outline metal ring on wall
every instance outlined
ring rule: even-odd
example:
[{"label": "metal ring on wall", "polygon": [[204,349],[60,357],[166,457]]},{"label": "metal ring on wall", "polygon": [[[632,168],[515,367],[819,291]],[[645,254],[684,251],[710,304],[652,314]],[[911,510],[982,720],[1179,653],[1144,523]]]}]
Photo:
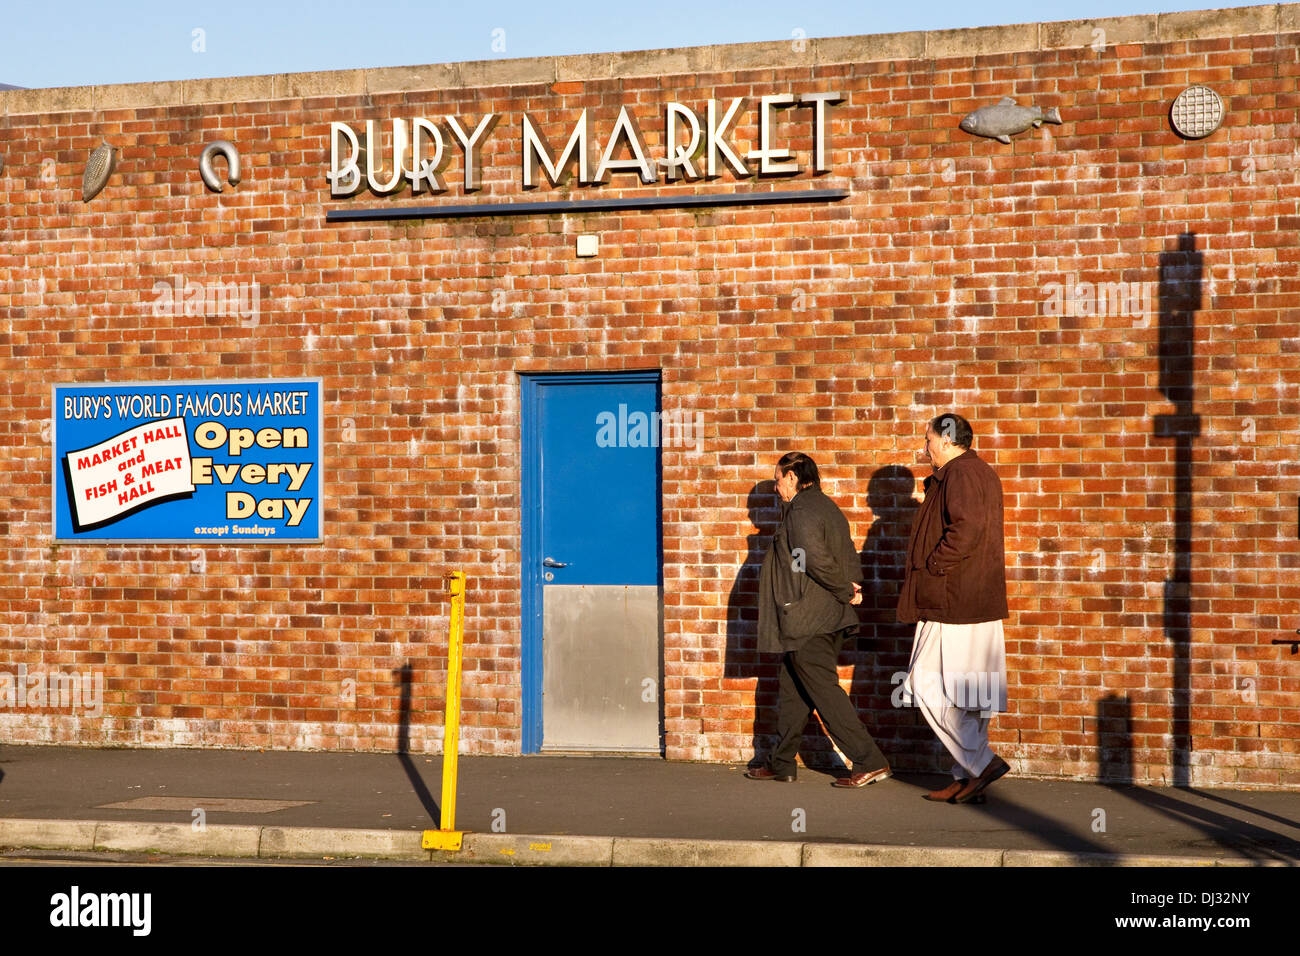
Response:
[{"label": "metal ring on wall", "polygon": [[204,148],[199,159],[199,170],[204,183],[211,191],[222,192],[223,185],[213,166],[213,158],[218,152],[225,156],[228,168],[227,179],[232,186],[237,185],[241,180],[240,158],[237,148],[229,141],[222,140],[212,142]]}]

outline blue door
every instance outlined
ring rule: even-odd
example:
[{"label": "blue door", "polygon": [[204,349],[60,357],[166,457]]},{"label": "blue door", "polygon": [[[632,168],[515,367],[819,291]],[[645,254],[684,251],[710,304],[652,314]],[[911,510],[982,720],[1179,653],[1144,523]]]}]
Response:
[{"label": "blue door", "polygon": [[661,581],[659,372],[522,376],[523,482],[523,646],[523,752],[661,752]]}]

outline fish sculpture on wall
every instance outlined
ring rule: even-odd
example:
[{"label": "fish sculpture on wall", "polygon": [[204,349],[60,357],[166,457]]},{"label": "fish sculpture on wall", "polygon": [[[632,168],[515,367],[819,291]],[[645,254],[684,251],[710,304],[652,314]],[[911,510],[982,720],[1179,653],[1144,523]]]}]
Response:
[{"label": "fish sculpture on wall", "polygon": [[1019,106],[1012,97],[1005,97],[995,104],[979,108],[965,116],[960,122],[960,128],[969,134],[997,139],[1006,145],[1011,143],[1011,136],[1025,131],[1032,127],[1037,129],[1045,122],[1059,125],[1063,122],[1056,107],[1045,111],[1040,107]]}]

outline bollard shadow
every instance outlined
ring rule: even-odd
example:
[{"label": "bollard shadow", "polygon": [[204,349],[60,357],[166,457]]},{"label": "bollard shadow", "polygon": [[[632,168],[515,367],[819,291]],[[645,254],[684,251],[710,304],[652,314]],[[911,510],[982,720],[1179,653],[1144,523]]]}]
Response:
[{"label": "bollard shadow", "polygon": [[887,465],[876,470],[868,481],[867,504],[873,518],[860,552],[864,603],[859,607],[860,629],[854,664],[851,694],[859,710],[871,716],[867,723],[874,736],[889,743],[889,760],[898,770],[939,771],[945,751],[916,709],[900,707],[896,698],[909,665],[915,626],[897,622],[897,606],[905,573],[907,547],[919,504],[915,497],[918,480],[910,468],[902,465]]},{"label": "bollard shadow", "polygon": [[398,679],[400,693],[399,726],[397,753],[398,758],[413,790],[433,822],[434,828],[441,828],[440,809],[409,756],[411,700],[411,687],[413,676],[413,668],[409,661],[394,672]]},{"label": "bollard shadow", "polygon": [[1173,570],[1165,582],[1162,621],[1165,638],[1171,643],[1173,652],[1172,725],[1172,766],[1174,786],[1189,786],[1192,743],[1190,727],[1190,646],[1191,634],[1193,442],[1201,433],[1201,419],[1194,409],[1195,315],[1201,307],[1204,257],[1196,248],[1196,233],[1187,231],[1179,235],[1174,249],[1160,253],[1158,280],[1159,332],[1158,341],[1158,388],[1176,411],[1155,416],[1154,434],[1157,441],[1172,441],[1174,461],[1173,539]]},{"label": "bollard shadow", "polygon": [[[765,764],[775,744],[779,698],[780,654],[759,652],[757,633],[759,570],[780,519],[781,511],[774,481],[770,479],[756,483],[748,493],[746,504],[752,531],[747,538],[746,558],[736,576],[728,597],[726,616],[726,642],[723,677],[725,681],[754,682],[753,720],[750,727],[751,767]],[[832,745],[814,712],[806,728],[800,755],[808,769],[843,769],[842,764],[837,768]]]}]

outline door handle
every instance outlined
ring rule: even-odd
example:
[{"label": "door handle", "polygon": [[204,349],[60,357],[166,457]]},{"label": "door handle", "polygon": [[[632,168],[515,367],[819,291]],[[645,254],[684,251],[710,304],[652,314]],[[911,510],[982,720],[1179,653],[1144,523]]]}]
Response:
[{"label": "door handle", "polygon": [[546,557],[543,562],[543,566],[549,568],[564,568],[568,566],[568,563],[557,561],[550,557]]}]

